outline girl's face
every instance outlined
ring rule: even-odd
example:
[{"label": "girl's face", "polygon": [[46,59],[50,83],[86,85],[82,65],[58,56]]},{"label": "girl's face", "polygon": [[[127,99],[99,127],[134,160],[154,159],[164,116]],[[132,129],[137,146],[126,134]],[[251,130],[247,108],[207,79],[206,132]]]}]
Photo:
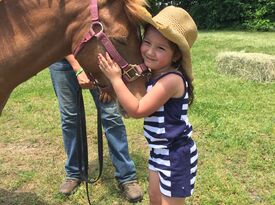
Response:
[{"label": "girl's face", "polygon": [[143,41],[140,48],[143,59],[146,66],[150,68],[153,72],[157,71],[158,72],[162,72],[168,70],[166,69],[171,69],[171,65],[173,60],[177,60],[175,59],[176,57],[175,52],[171,45],[171,43],[158,31],[153,27],[149,26],[146,31]]}]

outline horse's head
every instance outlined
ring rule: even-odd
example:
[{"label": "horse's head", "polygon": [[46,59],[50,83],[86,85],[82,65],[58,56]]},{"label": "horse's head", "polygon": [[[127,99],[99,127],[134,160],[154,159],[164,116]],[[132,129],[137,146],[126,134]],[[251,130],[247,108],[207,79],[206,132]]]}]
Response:
[{"label": "horse's head", "polygon": [[[138,64],[142,63],[139,46],[140,46],[141,39],[139,23],[139,19],[143,19],[139,15],[139,9],[145,6],[145,0],[120,0],[114,1],[110,0],[102,0],[98,1],[99,13],[99,17],[100,21],[103,25],[104,31],[112,42],[114,46],[120,54],[128,63],[133,64]],[[104,53],[106,52],[100,41],[95,38],[93,38],[84,46],[77,56],[77,58],[80,63],[84,68],[85,71],[90,73],[94,76],[101,86],[111,86],[110,83],[98,67],[98,63],[97,59],[98,53]],[[139,97],[143,95],[145,91],[144,86],[144,78],[140,78],[132,82],[128,83],[127,82],[127,86],[135,96]]]}]

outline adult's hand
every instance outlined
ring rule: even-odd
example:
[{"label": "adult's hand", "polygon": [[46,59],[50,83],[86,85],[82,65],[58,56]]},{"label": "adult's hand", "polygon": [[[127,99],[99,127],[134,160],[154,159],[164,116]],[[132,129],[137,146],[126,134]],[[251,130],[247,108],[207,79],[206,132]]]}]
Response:
[{"label": "adult's hand", "polygon": [[88,77],[86,73],[84,72],[86,71],[84,71],[80,73],[77,77],[78,82],[81,88],[86,89],[91,89],[95,88],[95,86],[92,82]]},{"label": "adult's hand", "polygon": [[106,92],[101,92],[99,96],[99,100],[103,103],[108,103],[112,101],[113,100],[114,100],[112,96]]},{"label": "adult's hand", "polygon": [[81,88],[86,89],[93,89],[95,87],[83,69],[80,65],[79,63],[71,53],[70,55],[69,55],[65,57],[70,64],[75,73],[76,73],[78,82]]}]

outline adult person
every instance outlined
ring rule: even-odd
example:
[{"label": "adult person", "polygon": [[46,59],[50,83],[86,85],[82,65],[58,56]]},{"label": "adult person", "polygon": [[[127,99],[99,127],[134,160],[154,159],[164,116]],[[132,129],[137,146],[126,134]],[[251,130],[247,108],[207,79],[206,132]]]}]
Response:
[{"label": "adult person", "polygon": [[134,163],[129,155],[127,137],[125,127],[123,123],[122,118],[118,110],[116,103],[110,99],[109,95],[101,95],[100,98],[96,89],[92,89],[93,85],[73,55],[69,55],[63,59],[49,66],[54,90],[58,100],[61,117],[61,123],[63,139],[67,159],[65,164],[66,178],[60,187],[60,193],[67,195],[72,194],[80,184],[80,175],[77,158],[77,138],[76,134],[77,126],[77,91],[81,88],[89,88],[95,103],[96,107],[100,109],[103,128],[107,139],[109,150],[109,155],[115,168],[115,177],[118,182],[119,187],[122,191],[128,201],[133,202],[141,201],[143,195],[142,191],[137,182],[136,171]]},{"label": "adult person", "polygon": [[109,79],[117,95],[119,102],[130,116],[138,118],[144,117],[144,134],[150,148],[150,153],[148,166],[149,170],[149,189],[150,205],[183,205],[186,197],[193,195],[197,170],[197,164],[198,156],[196,144],[192,138],[192,126],[189,121],[188,116],[189,107],[192,103],[194,98],[193,92],[191,54],[190,50],[197,37],[197,27],[191,16],[183,9],[179,7],[169,6],[160,11],[157,15],[152,18],[151,15],[145,14],[144,18],[148,24],[145,28],[143,40],[140,49],[145,65],[151,70],[151,74],[147,84],[147,93],[139,100],[129,91],[121,77],[121,70],[117,64],[112,60],[108,54],[105,56],[99,53],[99,67]]}]

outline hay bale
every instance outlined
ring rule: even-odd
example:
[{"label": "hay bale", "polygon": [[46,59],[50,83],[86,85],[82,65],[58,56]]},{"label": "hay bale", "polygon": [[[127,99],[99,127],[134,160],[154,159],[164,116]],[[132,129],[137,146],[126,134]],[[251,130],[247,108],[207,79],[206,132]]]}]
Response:
[{"label": "hay bale", "polygon": [[222,73],[239,76],[239,77],[260,82],[271,82],[275,80],[275,56],[259,53],[254,53],[234,52],[221,52],[216,58],[218,72]]}]

